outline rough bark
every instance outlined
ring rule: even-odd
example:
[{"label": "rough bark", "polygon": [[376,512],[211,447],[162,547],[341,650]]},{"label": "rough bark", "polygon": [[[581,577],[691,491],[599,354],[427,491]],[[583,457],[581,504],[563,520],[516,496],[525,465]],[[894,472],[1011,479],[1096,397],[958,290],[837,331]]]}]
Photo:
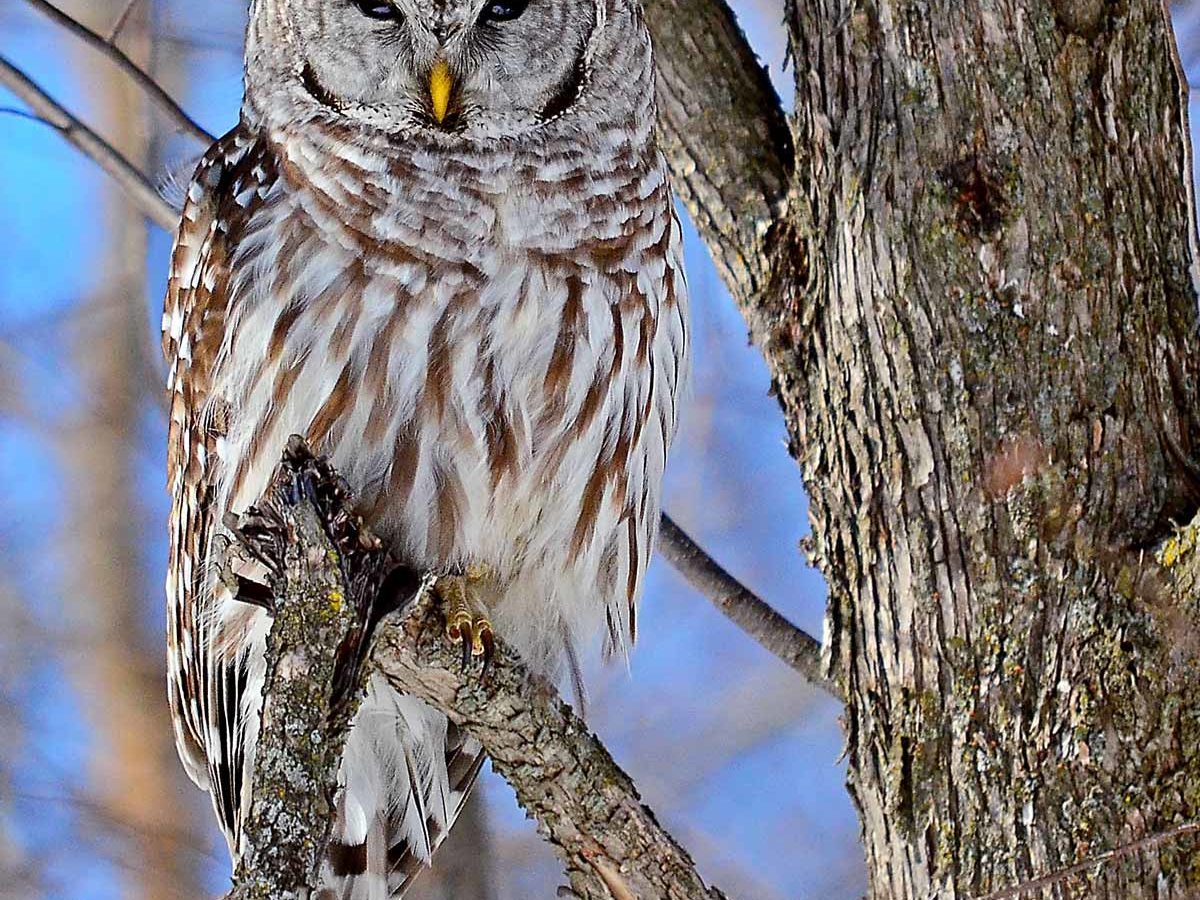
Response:
[{"label": "rough bark", "polygon": [[277,900],[305,896],[315,885],[332,829],[338,770],[349,726],[362,695],[365,657],[379,595],[391,568],[385,550],[346,513],[345,489],[329,468],[311,456],[299,438],[293,438],[267,497],[237,521],[238,546],[229,549],[229,578],[234,578],[238,554],[247,553],[271,572],[268,595],[255,588],[252,595],[269,609],[272,619],[266,650],[266,673],[252,784],[253,801],[244,827],[245,843],[228,900]]},{"label": "rough bark", "polygon": [[[790,269],[799,259],[787,229],[786,211],[794,164],[792,138],[768,76],[741,32],[729,7],[719,0],[645,0],[645,15],[655,43],[660,144],[671,166],[674,188],[706,241],[712,257],[758,339],[765,342],[783,314],[779,260]],[[781,243],[787,245],[785,252],[776,252]]]},{"label": "rough bark", "polygon": [[[348,490],[323,460],[314,460],[298,437],[293,437],[269,497],[237,523],[242,548],[272,573],[269,597],[245,588],[241,596],[264,604],[272,613],[263,713],[256,753],[252,804],[246,827],[247,849],[239,865],[231,900],[277,900],[303,896],[313,886],[329,835],[338,764],[346,732],[368,667],[377,669],[405,693],[429,702],[477,739],[565,864],[573,894],[585,900],[721,900],[726,895],[704,884],[690,858],[641,802],[633,783],[549,683],[529,673],[501,640],[487,669],[463,665],[461,653],[445,637],[445,618],[425,578],[388,563],[387,553],[352,514]],[[237,547],[233,547],[226,577],[235,578]]]},{"label": "rough bark", "polygon": [[285,529],[295,534],[283,558],[287,571],[277,589],[268,653],[269,665],[254,772],[254,804],[245,828],[249,840],[234,876],[236,887],[230,897],[239,900],[264,900],[300,895],[315,882],[332,822],[337,767],[346,733],[327,728],[332,701],[331,688],[338,647],[352,624],[337,568],[323,563],[337,554],[322,530],[319,517],[311,507],[286,508],[278,516]]},{"label": "rough bark", "polygon": [[[813,559],[829,580],[830,670],[845,687],[850,790],[859,807],[873,897],[975,896],[1006,888],[1187,822],[1200,815],[1200,671],[1188,640],[1198,624],[1195,604],[1145,552],[1196,509],[1197,323],[1186,99],[1163,6],[1150,0],[1058,5],[1038,0],[893,0],[855,5],[821,0],[789,8],[797,93],[798,190],[806,197],[789,211],[810,265],[793,326],[765,345],[811,497]],[[1200,845],[1186,829],[1174,841],[1152,843],[1036,888],[1036,895],[1129,898],[1194,896]]]}]

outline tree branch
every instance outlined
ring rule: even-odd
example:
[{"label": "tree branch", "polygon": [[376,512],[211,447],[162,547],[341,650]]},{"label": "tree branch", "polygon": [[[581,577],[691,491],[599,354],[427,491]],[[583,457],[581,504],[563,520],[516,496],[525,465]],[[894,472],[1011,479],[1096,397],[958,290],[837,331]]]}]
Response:
[{"label": "tree branch", "polygon": [[565,865],[573,893],[584,898],[722,898],[723,893],[704,884],[686,851],[659,825],[652,811],[642,804],[633,782],[548,683],[530,674],[512,651],[498,641],[494,660],[485,677],[462,671],[460,654],[444,638],[444,617],[428,590],[396,620],[380,632],[372,657],[375,664],[399,690],[432,704],[483,744],[495,770],[511,784],[523,809],[538,820],[540,833],[549,841]]},{"label": "tree branch", "polygon": [[573,894],[585,900],[723,899],[725,894],[704,884],[687,852],[659,825],[653,813],[641,803],[634,784],[547,682],[530,674],[501,640],[487,672],[464,670],[459,652],[445,639],[445,619],[425,581],[420,590],[412,573],[389,577],[382,592],[385,553],[348,513],[345,489],[325,463],[312,460],[298,438],[293,438],[270,498],[241,521],[240,535],[254,557],[274,572],[274,619],[268,644],[268,671],[247,834],[250,849],[238,869],[237,900],[277,898],[314,884],[328,834],[340,749],[353,707],[346,698],[359,694],[364,667],[358,666],[375,613],[374,599],[413,598],[379,626],[369,663],[403,692],[428,702],[477,739],[564,863]]},{"label": "tree branch", "polygon": [[789,126],[766,72],[740,30],[732,10],[721,0],[644,0],[646,18],[655,41],[660,144],[671,168],[673,186],[683,201],[725,281],[759,341],[768,340],[781,302],[773,250],[780,241],[779,225],[792,181],[794,150]]},{"label": "tree branch", "polygon": [[117,39],[123,30],[132,12],[139,4],[142,0],[126,0],[125,6],[109,31],[108,35],[104,39],[109,44],[114,44]]},{"label": "tree branch", "polygon": [[670,517],[663,514],[657,548],[662,555],[694,587],[749,636],[812,683],[836,698],[842,699],[838,688],[825,677],[821,660],[821,645],[819,641],[794,625],[776,610],[735,579],[686,534]]},{"label": "tree branch", "polygon": [[147,178],[110,144],[46,94],[40,87],[5,57],[0,56],[0,83],[10,90],[20,99],[44,122],[54,128],[69,142],[94,161],[127,191],[137,206],[156,224],[168,231],[172,231],[177,223],[178,214],[162,197]]},{"label": "tree branch", "polygon": [[106,38],[81,23],[46,0],[26,0],[26,2],[59,25],[102,53],[141,88],[152,102],[174,123],[177,129],[206,146],[212,142],[212,136],[189,116],[157,82],[115,45],[114,41],[132,5],[126,7],[114,29],[112,38]]},{"label": "tree branch", "polygon": [[375,602],[390,566],[379,543],[361,532],[344,510],[345,488],[332,471],[311,456],[303,442],[293,437],[269,494],[237,522],[240,545],[230,553],[230,577],[239,551],[251,555],[272,573],[269,607],[273,619],[267,642],[267,667],[259,732],[255,753],[251,811],[244,826],[246,843],[228,900],[268,900],[298,895],[315,885],[331,832],[338,771],[347,732],[362,693],[363,657],[369,640]]}]

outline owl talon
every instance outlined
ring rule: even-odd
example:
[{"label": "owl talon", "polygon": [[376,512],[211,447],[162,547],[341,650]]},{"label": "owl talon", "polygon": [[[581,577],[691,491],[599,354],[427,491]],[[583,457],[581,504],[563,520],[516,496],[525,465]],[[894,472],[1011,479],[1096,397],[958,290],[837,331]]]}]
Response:
[{"label": "owl talon", "polygon": [[495,646],[494,641],[494,634],[489,623],[484,622],[485,627],[480,629],[479,634],[479,639],[482,646],[483,668],[483,673],[487,673],[493,659]]},{"label": "owl talon", "polygon": [[494,638],[486,607],[477,596],[471,584],[484,576],[475,572],[464,575],[450,575],[438,577],[433,588],[446,607],[446,636],[450,642],[461,646],[463,669],[469,668],[472,657],[483,656],[485,669],[494,649]]}]

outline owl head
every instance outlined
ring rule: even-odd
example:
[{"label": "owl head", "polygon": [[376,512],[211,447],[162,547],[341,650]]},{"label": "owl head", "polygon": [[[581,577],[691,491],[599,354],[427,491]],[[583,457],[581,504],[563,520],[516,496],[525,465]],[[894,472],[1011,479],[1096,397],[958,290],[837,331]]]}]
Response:
[{"label": "owl head", "polygon": [[533,134],[550,123],[568,120],[586,106],[613,106],[615,95],[652,91],[648,38],[635,0],[252,0],[246,52],[247,107],[267,117],[295,121],[333,118],[395,133],[425,131],[454,140],[496,140]]}]

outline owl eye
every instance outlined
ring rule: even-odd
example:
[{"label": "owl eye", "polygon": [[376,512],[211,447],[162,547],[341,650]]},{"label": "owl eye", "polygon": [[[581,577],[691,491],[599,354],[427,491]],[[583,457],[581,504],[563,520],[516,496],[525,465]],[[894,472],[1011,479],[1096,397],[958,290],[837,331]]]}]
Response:
[{"label": "owl eye", "polygon": [[479,17],[479,23],[483,24],[493,22],[506,22],[518,18],[525,10],[528,4],[528,0],[490,0],[484,8]]},{"label": "owl eye", "polygon": [[395,21],[401,19],[401,13],[392,3],[385,0],[353,0],[354,4],[363,15],[375,20],[391,20]]}]

